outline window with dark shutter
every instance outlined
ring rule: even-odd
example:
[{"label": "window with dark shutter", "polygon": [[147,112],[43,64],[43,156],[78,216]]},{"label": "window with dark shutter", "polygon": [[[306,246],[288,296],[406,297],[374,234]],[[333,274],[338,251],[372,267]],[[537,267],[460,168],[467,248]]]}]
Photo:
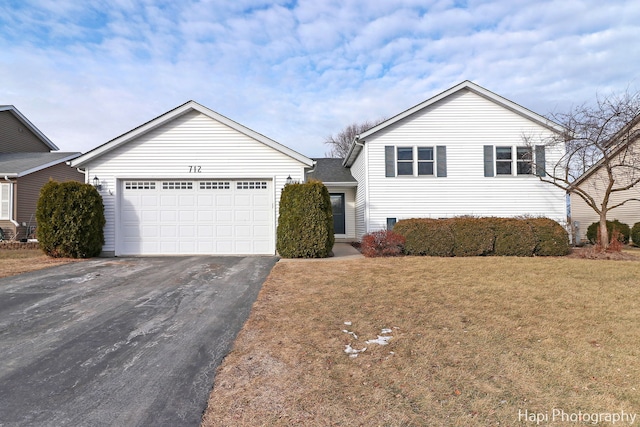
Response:
[{"label": "window with dark shutter", "polygon": [[395,177],[395,146],[385,146],[385,177]]},{"label": "window with dark shutter", "polygon": [[494,164],[493,153],[494,147],[490,145],[484,145],[484,177],[494,177]]},{"label": "window with dark shutter", "polygon": [[546,169],[545,161],[546,163],[545,154],[545,146],[541,145],[537,145],[535,148],[536,176],[537,175],[541,177],[546,177]]},{"label": "window with dark shutter", "polygon": [[437,177],[446,177],[447,175],[446,151],[446,146],[436,146],[437,169]]}]

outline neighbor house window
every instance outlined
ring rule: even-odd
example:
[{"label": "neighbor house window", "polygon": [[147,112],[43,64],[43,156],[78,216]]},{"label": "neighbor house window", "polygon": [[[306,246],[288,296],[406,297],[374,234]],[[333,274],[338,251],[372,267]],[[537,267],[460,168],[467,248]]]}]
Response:
[{"label": "neighbor house window", "polygon": [[434,151],[433,147],[418,147],[418,175],[434,175]]},{"label": "neighbor house window", "polygon": [[517,173],[519,175],[528,175],[532,174],[533,170],[532,166],[533,162],[532,147],[517,147],[516,155]]},{"label": "neighbor house window", "polygon": [[2,183],[0,186],[0,219],[11,219],[11,183]]},{"label": "neighbor house window", "polygon": [[407,175],[413,175],[413,147],[397,147],[397,176]]},{"label": "neighbor house window", "polygon": [[496,147],[496,175],[512,175],[512,147]]}]

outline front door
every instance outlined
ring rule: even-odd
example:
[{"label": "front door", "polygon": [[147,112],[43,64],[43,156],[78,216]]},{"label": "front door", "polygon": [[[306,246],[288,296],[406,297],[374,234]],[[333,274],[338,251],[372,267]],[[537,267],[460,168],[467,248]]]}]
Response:
[{"label": "front door", "polygon": [[334,234],[346,234],[345,227],[345,193],[332,193],[330,195],[332,207],[334,227]]}]

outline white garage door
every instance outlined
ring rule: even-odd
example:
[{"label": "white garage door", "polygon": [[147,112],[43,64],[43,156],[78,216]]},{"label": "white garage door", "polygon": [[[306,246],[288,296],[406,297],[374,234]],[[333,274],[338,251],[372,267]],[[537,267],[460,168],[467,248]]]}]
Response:
[{"label": "white garage door", "polygon": [[118,253],[124,255],[220,254],[274,254],[273,192],[271,180],[127,180],[122,182],[122,194],[120,206],[119,248]]}]

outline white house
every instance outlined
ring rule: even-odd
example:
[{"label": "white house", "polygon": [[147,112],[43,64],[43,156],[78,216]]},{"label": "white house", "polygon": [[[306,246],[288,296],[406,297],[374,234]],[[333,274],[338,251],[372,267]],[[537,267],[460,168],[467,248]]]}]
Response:
[{"label": "white house", "polygon": [[70,162],[71,166],[83,169],[87,182],[96,184],[104,200],[106,221],[103,255],[230,254],[274,254],[276,224],[280,194],[288,177],[302,182],[305,168],[313,167],[312,160],[193,101],[190,101],[102,145]]},{"label": "white house", "polygon": [[[422,217],[439,218],[465,215],[511,217],[524,215],[548,217],[562,223],[566,221],[566,196],[563,190],[542,182],[535,173],[543,173],[545,161],[554,162],[562,156],[562,150],[540,146],[530,147],[524,143],[524,136],[542,137],[563,130],[560,126],[527,109],[469,81],[465,81],[381,123],[356,137],[342,166],[349,169],[355,183],[347,182],[343,174],[337,181],[327,177],[324,182],[335,197],[342,195],[347,216],[345,234],[337,237],[360,238],[366,233],[391,227],[400,219]],[[316,175],[331,175],[316,171]]]}]

